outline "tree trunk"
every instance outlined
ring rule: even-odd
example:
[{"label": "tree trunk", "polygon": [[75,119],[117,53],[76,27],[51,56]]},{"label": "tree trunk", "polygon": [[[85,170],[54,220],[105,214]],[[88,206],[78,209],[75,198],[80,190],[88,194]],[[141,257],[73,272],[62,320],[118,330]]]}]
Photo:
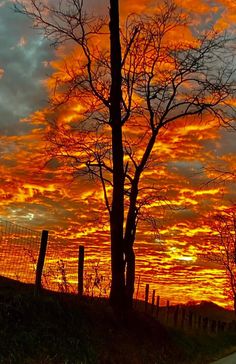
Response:
[{"label": "tree trunk", "polygon": [[236,295],[234,295],[234,312],[236,316]]},{"label": "tree trunk", "polygon": [[120,159],[120,154],[123,155],[123,150],[121,154],[121,145],[120,141],[121,137],[118,129],[113,126],[113,139],[113,170],[114,168],[113,177],[113,194],[112,207],[110,219],[111,243],[111,258],[112,280],[110,296],[110,301],[112,306],[117,308],[123,310],[123,306],[125,302],[125,288],[124,265],[123,238],[124,207],[123,198],[124,198],[123,189],[123,178],[121,178],[123,170]]},{"label": "tree trunk", "polygon": [[137,217],[136,204],[138,192],[138,178],[133,180],[133,184],[131,189],[130,200],[130,204],[128,213],[127,218],[125,234],[124,243],[125,258],[126,268],[126,284],[125,288],[126,298],[126,304],[128,309],[132,308],[134,290],[135,278],[135,256],[133,246],[135,240],[136,228],[136,219]]},{"label": "tree trunk", "polygon": [[126,247],[125,252],[126,272],[126,284],[125,288],[126,300],[126,308],[131,309],[133,305],[134,283],[135,285],[135,256],[133,248],[133,243],[129,242]]},{"label": "tree trunk", "polygon": [[113,172],[113,184],[112,207],[110,217],[111,245],[111,258],[112,280],[110,296],[111,305],[118,310],[123,310],[125,299],[125,286],[124,267],[123,234],[124,212],[124,180],[123,157],[122,125],[121,120],[121,106],[122,95],[121,84],[122,80],[121,73],[121,50],[119,24],[119,0],[110,0],[110,47],[111,69],[110,111],[110,122],[112,130],[112,150]]},{"label": "tree trunk", "polygon": [[158,133],[158,129],[153,131],[152,135],[147,145],[145,152],[141,161],[139,165],[136,170],[135,175],[133,179],[132,184],[130,195],[130,204],[128,213],[127,217],[125,235],[124,242],[124,246],[126,269],[126,287],[125,285],[126,293],[126,304],[128,305],[128,309],[132,307],[135,279],[135,256],[133,246],[135,239],[137,219],[137,207],[136,207],[138,192],[138,187],[140,179],[140,176],[149,158]]}]

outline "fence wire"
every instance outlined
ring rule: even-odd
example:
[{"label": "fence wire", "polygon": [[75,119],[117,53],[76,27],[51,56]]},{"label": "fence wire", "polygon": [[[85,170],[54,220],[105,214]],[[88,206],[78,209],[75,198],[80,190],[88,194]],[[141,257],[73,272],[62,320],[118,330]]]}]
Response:
[{"label": "fence wire", "polygon": [[18,280],[27,283],[34,283],[35,279],[35,272],[41,237],[41,232],[34,231],[25,227],[9,222],[0,218],[0,275],[9,278]]}]

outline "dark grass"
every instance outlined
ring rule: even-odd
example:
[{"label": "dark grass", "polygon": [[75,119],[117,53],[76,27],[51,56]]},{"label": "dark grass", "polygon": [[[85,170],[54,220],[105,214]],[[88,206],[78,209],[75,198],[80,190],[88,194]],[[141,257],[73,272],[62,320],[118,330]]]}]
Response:
[{"label": "dark grass", "polygon": [[119,364],[204,364],[229,352],[236,342],[236,335],[230,334],[224,334],[211,336],[195,334],[186,334],[179,330],[167,329],[151,317],[139,312],[134,312],[126,317],[120,318],[116,317],[105,299],[93,299],[85,298],[79,300],[76,296],[45,291],[40,297],[35,297],[33,287],[19,284],[5,280],[4,284],[0,285],[0,363],[18,364],[38,363],[47,364],[52,363],[59,364],[63,363],[72,364]]}]

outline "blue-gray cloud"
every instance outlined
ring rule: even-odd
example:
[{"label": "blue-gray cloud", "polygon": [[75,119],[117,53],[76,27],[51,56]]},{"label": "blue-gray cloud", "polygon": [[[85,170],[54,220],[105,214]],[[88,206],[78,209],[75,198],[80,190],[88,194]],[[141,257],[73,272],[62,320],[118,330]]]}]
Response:
[{"label": "blue-gray cloud", "polygon": [[12,4],[8,1],[0,7],[0,69],[4,70],[0,81],[0,134],[10,135],[23,133],[29,129],[29,125],[20,123],[19,120],[26,117],[35,110],[44,106],[47,102],[47,96],[42,81],[49,75],[51,71],[49,67],[45,67],[45,64],[53,58],[53,50],[47,41],[31,27],[30,20],[25,16],[18,14],[13,11]]}]

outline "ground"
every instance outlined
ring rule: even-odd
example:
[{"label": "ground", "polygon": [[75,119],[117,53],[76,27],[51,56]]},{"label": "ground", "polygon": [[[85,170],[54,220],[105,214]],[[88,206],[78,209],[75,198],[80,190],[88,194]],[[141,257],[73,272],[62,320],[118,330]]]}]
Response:
[{"label": "ground", "polygon": [[213,335],[201,334],[194,332],[184,332],[179,329],[166,327],[147,314],[135,311],[124,318],[115,316],[106,299],[86,298],[80,299],[75,295],[56,293],[45,291],[39,296],[34,296],[34,287],[25,285],[2,278],[0,286],[0,364],[10,364],[66,364],[148,364],[200,364],[208,363],[230,351],[236,341],[236,333]]}]

